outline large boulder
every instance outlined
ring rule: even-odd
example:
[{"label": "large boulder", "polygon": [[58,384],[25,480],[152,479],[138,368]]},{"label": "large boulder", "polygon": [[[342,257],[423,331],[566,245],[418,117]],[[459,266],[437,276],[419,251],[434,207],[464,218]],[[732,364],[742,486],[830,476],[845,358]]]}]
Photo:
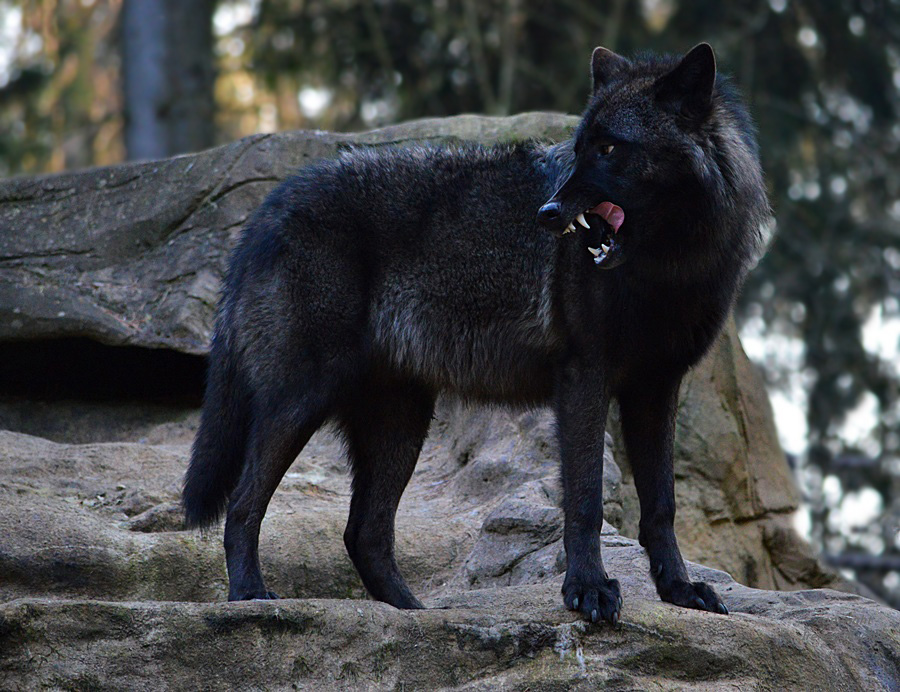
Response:
[{"label": "large boulder", "polygon": [[[178,495],[189,452],[188,443],[158,445],[135,443],[61,444],[25,434],[0,432],[0,601],[37,595],[124,600],[224,600],[227,594],[220,529],[205,535],[183,530]],[[565,564],[561,545],[562,523],[552,418],[548,412],[513,414],[501,411],[486,412],[447,402],[441,408],[399,512],[397,528],[399,563],[414,590],[427,596],[453,589],[531,582],[561,573]],[[365,598],[365,592],[344,549],[342,536],[349,506],[350,489],[342,445],[329,431],[321,431],[302,451],[276,493],[263,523],[261,553],[271,588],[281,595],[299,598]],[[605,514],[615,521],[622,516],[620,471],[608,452],[605,467]]]},{"label": "large boulder", "polygon": [[[722,572],[690,563],[691,577],[714,583],[733,614],[728,617],[681,609],[657,600],[643,549],[607,523],[601,536],[607,570],[621,581],[625,603],[620,626],[589,625],[562,607],[560,589],[564,565],[552,423],[548,414],[475,411],[448,404],[442,408],[398,515],[398,563],[430,610],[409,613],[367,600],[343,548],[341,535],[350,497],[339,444],[328,432],[319,433],[299,457],[274,498],[262,530],[262,563],[270,585],[287,600],[227,605],[220,530],[205,536],[183,530],[175,501],[189,446],[130,443],[67,445],[17,433],[0,433],[0,666],[0,688],[154,689],[235,688],[314,689],[403,688],[526,689],[557,687],[671,688],[890,689],[900,685],[900,613],[860,597],[824,590],[789,593],[749,589]],[[605,512],[614,519],[623,517],[619,468],[607,454]]]},{"label": "large boulder", "polygon": [[570,116],[532,113],[508,118],[469,116],[413,122],[360,134],[297,132],[253,136],[208,151],[154,162],[126,164],[74,173],[13,179],[0,182],[0,341],[85,336],[109,344],[167,348],[200,355],[207,349],[217,296],[227,257],[244,222],[266,193],[298,167],[351,146],[403,145],[415,142],[510,141],[528,138],[560,139],[576,121]]},{"label": "large boulder", "polygon": [[860,597],[826,590],[789,593],[754,590],[735,583],[722,573],[691,565],[691,576],[715,582],[733,613],[728,617],[678,608],[656,601],[648,591],[643,552],[626,540],[606,544],[607,564],[620,576],[626,603],[620,626],[589,625],[563,609],[559,599],[560,576],[543,584],[468,591],[434,601],[437,609],[410,612],[367,601],[309,599],[229,604],[22,599],[0,604],[0,686],[11,689],[391,689],[668,689],[889,690],[900,685],[900,615]]}]

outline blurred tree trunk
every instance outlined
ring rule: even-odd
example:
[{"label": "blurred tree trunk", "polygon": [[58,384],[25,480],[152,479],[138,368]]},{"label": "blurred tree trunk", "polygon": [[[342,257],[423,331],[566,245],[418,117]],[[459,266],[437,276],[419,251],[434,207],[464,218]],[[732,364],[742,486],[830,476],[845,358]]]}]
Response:
[{"label": "blurred tree trunk", "polygon": [[122,33],[123,86],[125,115],[125,142],[128,160],[161,158],[180,153],[207,148],[213,144],[213,88],[214,84],[212,18],[214,0],[125,0],[122,17]]}]

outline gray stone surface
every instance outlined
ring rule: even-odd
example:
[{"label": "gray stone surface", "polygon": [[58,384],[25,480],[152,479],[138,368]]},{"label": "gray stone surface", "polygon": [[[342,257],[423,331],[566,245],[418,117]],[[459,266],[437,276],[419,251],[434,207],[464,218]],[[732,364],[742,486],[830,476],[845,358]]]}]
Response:
[{"label": "gray stone surface", "polygon": [[276,183],[304,164],[354,145],[404,145],[417,142],[510,141],[533,137],[559,139],[576,119],[558,114],[527,113],[509,118],[470,116],[416,121],[356,135],[306,131],[253,136],[212,150],[149,163],[136,163],[52,176],[14,178],[0,182],[0,341],[83,335],[108,344],[168,348],[194,354],[205,353],[228,252],[247,217]]},{"label": "gray stone surface", "polygon": [[[554,445],[549,413],[484,412],[444,403],[398,515],[399,565],[430,610],[413,614],[368,601],[344,551],[341,535],[350,498],[339,443],[327,432],[318,434],[291,468],[263,523],[261,555],[270,586],[288,599],[274,602],[224,604],[226,586],[220,530],[205,536],[180,530],[175,502],[188,444],[111,443],[68,445],[18,433],[0,433],[0,689],[206,689],[223,687],[261,689],[586,689],[601,685],[616,689],[891,689],[900,684],[900,613],[863,598],[828,590],[786,593],[745,588],[723,572],[691,564],[691,577],[714,582],[733,615],[727,617],[680,609],[657,600],[643,549],[607,523],[602,537],[606,567],[622,584],[625,605],[619,627],[585,624],[563,608],[559,592],[564,566]],[[606,516],[621,517],[622,497],[618,466],[606,455]]]},{"label": "gray stone surface", "polygon": [[407,689],[532,690],[536,689],[837,690],[896,690],[900,677],[897,612],[857,597],[826,590],[785,593],[759,591],[738,585],[720,573],[694,566],[692,575],[716,582],[733,614],[728,617],[681,609],[659,602],[646,592],[642,551],[620,538],[620,545],[607,545],[607,563],[621,576],[626,603],[619,627],[587,624],[563,609],[559,601],[560,577],[541,584],[470,591],[436,601],[444,608],[410,612],[367,601],[309,599],[227,604],[22,599],[0,604],[0,684],[6,689],[317,689]]},{"label": "gray stone surface", "polygon": [[[0,585],[0,601],[40,594],[70,598],[178,600],[222,600],[227,595],[220,530],[206,534],[183,531],[177,503],[181,479],[190,451],[186,440],[178,444],[107,443],[79,445],[60,444],[29,435],[0,431]],[[449,403],[442,406],[398,515],[398,548],[400,565],[415,590],[426,595],[439,592],[450,582],[461,588],[532,581],[537,575],[533,554],[547,548],[552,551],[551,565],[540,577],[558,575],[565,565],[557,565],[562,521],[550,412],[514,414],[501,411],[486,412]],[[345,552],[342,537],[351,495],[341,445],[327,430],[316,435],[291,468],[275,496],[263,524],[261,552],[270,587],[285,597],[364,597],[365,593]],[[621,487],[612,481],[605,486],[606,517],[621,516]],[[605,477],[615,480],[621,474],[609,454]]]}]

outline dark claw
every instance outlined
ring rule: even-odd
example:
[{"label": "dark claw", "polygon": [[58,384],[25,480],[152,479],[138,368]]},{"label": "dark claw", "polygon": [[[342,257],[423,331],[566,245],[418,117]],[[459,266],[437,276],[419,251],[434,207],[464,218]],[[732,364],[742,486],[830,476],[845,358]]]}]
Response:
[{"label": "dark claw", "polygon": [[722,603],[716,591],[710,586],[703,582],[686,582],[682,581],[657,586],[660,595],[663,600],[679,606],[697,609],[715,613],[727,614],[728,610]]},{"label": "dark claw", "polygon": [[[617,626],[619,619],[619,615],[618,611],[614,611],[612,614],[611,619],[611,623],[614,627]],[[619,599],[620,601],[620,608],[621,606],[621,599]]]},{"label": "dark claw", "polygon": [[589,622],[596,623],[603,621],[614,622],[614,618],[618,619],[618,611],[622,603],[622,598],[618,581],[602,576],[593,575],[591,579],[582,581],[572,577],[566,577],[570,580],[562,588],[564,602],[569,609],[579,612],[583,618]]}]

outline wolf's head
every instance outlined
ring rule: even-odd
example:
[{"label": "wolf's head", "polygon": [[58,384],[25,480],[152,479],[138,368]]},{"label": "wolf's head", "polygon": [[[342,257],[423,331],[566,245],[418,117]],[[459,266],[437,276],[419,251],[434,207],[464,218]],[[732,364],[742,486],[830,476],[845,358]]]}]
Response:
[{"label": "wolf's head", "polygon": [[734,89],[725,78],[717,77],[715,57],[710,46],[704,42],[681,57],[644,56],[632,61],[603,48],[595,48],[591,62],[593,87],[588,106],[570,144],[559,153],[565,165],[559,188],[537,213],[540,224],[560,234],[585,226],[602,230],[600,247],[591,249],[599,266],[612,269],[631,255],[666,257],[702,240],[708,246],[710,233],[725,233],[712,244],[734,246],[734,234],[742,235],[746,253],[751,255],[758,229],[768,212],[752,124]]}]

